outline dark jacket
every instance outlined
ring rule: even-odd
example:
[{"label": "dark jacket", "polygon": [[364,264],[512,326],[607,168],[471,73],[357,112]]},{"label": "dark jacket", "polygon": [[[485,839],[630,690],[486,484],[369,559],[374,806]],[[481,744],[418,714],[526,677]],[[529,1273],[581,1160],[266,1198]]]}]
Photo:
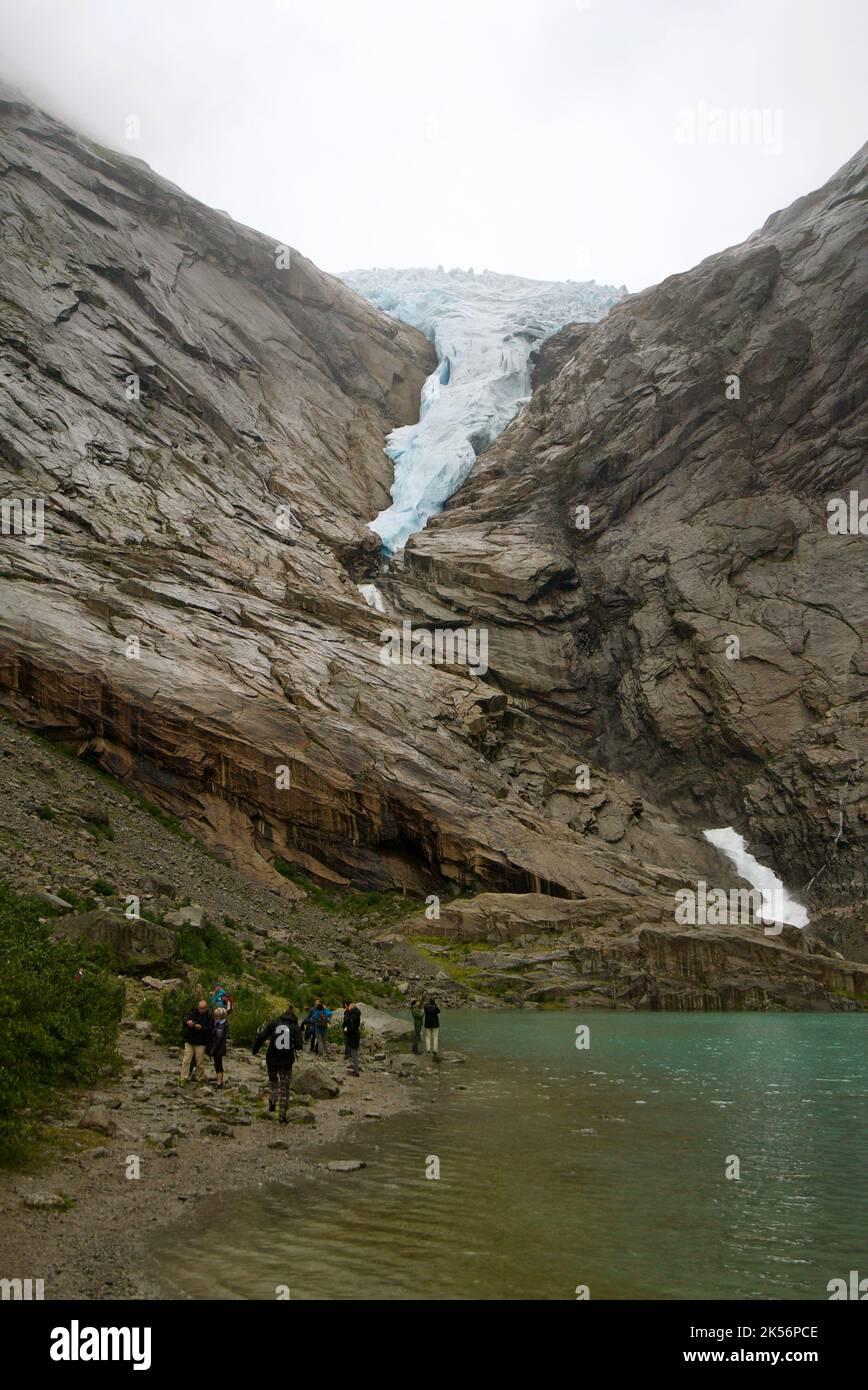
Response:
[{"label": "dark jacket", "polygon": [[357,1006],[344,1011],[344,1018],[343,1029],[347,1046],[354,1049],[360,1048],[361,1013]]},{"label": "dark jacket", "polygon": [[[183,1035],[184,1041],[193,1045],[207,1045],[212,1025],[212,1020],[209,1013],[201,1014],[195,1004],[184,1014],[183,1027]],[[201,1028],[190,1027],[191,1023],[200,1023]]]},{"label": "dark jacket", "polygon": [[260,1033],[253,1044],[252,1051],[255,1056],[267,1041],[266,1063],[269,1070],[283,1070],[292,1068],[297,1051],[303,1048],[303,1039],[296,1015],[292,1010],[288,1010],[270,1022]]},{"label": "dark jacket", "polygon": [[439,1027],[439,1009],[435,1002],[427,1002],[424,1006],[424,1026],[429,1029],[434,1029]]},{"label": "dark jacket", "polygon": [[227,1051],[228,1029],[228,1019],[215,1019],[212,1023],[206,1046],[208,1055],[217,1058],[225,1056]]}]

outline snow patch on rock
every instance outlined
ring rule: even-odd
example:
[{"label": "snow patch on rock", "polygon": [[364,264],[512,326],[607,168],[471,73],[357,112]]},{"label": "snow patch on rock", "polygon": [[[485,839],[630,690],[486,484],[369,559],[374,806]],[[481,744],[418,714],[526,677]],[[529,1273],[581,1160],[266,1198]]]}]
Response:
[{"label": "snow patch on rock", "polygon": [[744,879],[763,894],[764,907],[761,916],[765,921],[780,921],[802,929],[809,924],[808,911],[790,896],[779,877],[770,869],[763,865],[747,851],[744,837],[730,827],[703,831],[705,838],[729,859],[739,876]]}]

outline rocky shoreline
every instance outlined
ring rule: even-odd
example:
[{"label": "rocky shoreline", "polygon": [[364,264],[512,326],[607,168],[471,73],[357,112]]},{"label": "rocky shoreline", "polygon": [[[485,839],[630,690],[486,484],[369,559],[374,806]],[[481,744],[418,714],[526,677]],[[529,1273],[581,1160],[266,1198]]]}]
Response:
[{"label": "rocky shoreline", "polygon": [[[34,1172],[0,1174],[0,1218],[4,1233],[4,1278],[44,1279],[44,1299],[105,1300],[165,1297],[149,1268],[144,1246],[155,1230],[182,1219],[196,1201],[216,1191],[286,1182],[325,1163],[321,1152],[361,1125],[373,1129],[380,1120],[409,1107],[430,1063],[404,1051],[389,1051],[375,1033],[363,1044],[361,1077],[347,1075],[340,1047],[328,1059],[298,1059],[288,1126],[266,1111],[267,1080],[263,1061],[241,1048],[231,1048],[226,1064],[227,1086],[221,1093],[209,1082],[179,1087],[177,1049],[160,1044],[145,1022],[125,1019],[119,1042],[124,1067],[120,1080],[98,1092],[78,1093],[57,1125],[57,1143],[47,1161]],[[352,1172],[334,1171],[333,1181],[352,1184]],[[138,1158],[140,1177],[128,1176]]]}]

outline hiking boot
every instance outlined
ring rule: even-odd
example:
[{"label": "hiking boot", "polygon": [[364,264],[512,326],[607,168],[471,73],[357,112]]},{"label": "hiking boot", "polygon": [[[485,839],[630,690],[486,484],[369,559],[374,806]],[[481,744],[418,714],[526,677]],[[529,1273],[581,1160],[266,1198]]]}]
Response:
[{"label": "hiking boot", "polygon": [[281,1114],[279,1117],[279,1123],[284,1124],[288,1124],[288,1118],[286,1114]]}]

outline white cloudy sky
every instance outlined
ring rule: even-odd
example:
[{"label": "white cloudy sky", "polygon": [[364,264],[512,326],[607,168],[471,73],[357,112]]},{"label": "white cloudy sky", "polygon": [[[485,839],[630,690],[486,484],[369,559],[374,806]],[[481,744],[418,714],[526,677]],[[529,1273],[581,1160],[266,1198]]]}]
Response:
[{"label": "white cloudy sky", "polygon": [[[0,0],[0,72],[48,108],[103,142],[136,154],[195,196],[303,251],[326,269],[437,264],[485,267],[543,278],[592,278],[638,289],[745,237],[772,211],[824,181],[865,139],[868,109],[864,76],[868,7],[859,0],[525,0],[124,0]],[[783,140],[779,154],[756,145],[690,145],[675,140],[677,110],[700,111],[700,103],[727,110],[749,108],[781,113]],[[140,140],[126,141],[126,118],[140,119]]]}]

